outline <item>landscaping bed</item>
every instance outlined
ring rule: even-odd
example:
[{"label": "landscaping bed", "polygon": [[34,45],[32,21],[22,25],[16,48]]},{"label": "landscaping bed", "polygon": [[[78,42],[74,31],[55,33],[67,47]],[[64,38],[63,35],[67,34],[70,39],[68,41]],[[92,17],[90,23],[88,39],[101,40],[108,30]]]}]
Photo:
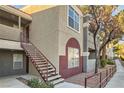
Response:
[{"label": "landscaping bed", "polygon": [[26,85],[32,88],[54,88],[54,85],[48,82],[46,83],[40,80],[35,78],[28,80],[21,77],[17,77],[19,78],[15,78],[20,81]]},{"label": "landscaping bed", "polygon": [[101,60],[100,64],[101,62],[101,68],[104,68],[108,65],[115,65],[115,62],[113,60],[109,59],[103,59],[105,60]]}]

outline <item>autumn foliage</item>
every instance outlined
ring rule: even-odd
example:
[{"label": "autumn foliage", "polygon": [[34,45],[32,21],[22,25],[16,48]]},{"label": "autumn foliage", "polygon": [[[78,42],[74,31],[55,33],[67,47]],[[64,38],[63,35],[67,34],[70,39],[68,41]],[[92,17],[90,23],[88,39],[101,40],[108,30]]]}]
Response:
[{"label": "autumn foliage", "polygon": [[[118,7],[119,6],[113,5],[108,5],[108,6],[106,5],[102,6],[98,5],[96,6],[90,5],[88,6],[80,6],[80,8],[81,10],[84,15],[89,14],[91,15],[90,22],[89,20],[90,27],[89,27],[90,29],[89,30],[93,32],[94,44],[95,50],[96,64],[96,68],[95,72],[97,72],[97,70],[100,60],[99,62],[100,58],[100,55],[102,51],[105,47],[108,44],[112,41],[116,39],[121,37],[123,32],[124,32],[124,11],[120,11],[118,14],[114,15],[113,16],[113,12],[117,11]],[[99,35],[100,37],[100,47],[97,47],[97,38],[95,38]]]}]

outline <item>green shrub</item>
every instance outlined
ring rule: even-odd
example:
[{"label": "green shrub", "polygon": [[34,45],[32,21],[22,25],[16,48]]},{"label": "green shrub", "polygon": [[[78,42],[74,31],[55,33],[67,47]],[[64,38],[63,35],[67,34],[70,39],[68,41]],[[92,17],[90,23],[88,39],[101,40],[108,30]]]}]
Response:
[{"label": "green shrub", "polygon": [[37,79],[32,79],[28,81],[28,86],[29,86],[33,88],[54,88],[54,85],[53,84],[49,82],[45,83],[46,82],[41,82]]},{"label": "green shrub", "polygon": [[106,60],[101,60],[101,67],[105,67],[107,64],[110,65],[115,65],[115,61],[114,63],[111,59],[104,59]]},{"label": "green shrub", "polygon": [[124,59],[121,55],[120,58],[123,62],[124,60]]},{"label": "green shrub", "polygon": [[106,66],[107,62],[107,60],[101,60],[100,64],[101,62],[101,66],[102,68]]},{"label": "green shrub", "polygon": [[110,65],[115,65],[115,61],[114,63],[111,59],[108,59],[107,64]]},{"label": "green shrub", "polygon": [[115,65],[115,63],[113,62],[107,62],[108,65]]},{"label": "green shrub", "polygon": [[49,82],[45,83],[47,84],[49,88],[54,88],[54,84],[53,84]]},{"label": "green shrub", "polygon": [[39,84],[39,80],[37,79],[32,79],[28,81],[28,85],[33,88],[36,88],[40,86]]}]

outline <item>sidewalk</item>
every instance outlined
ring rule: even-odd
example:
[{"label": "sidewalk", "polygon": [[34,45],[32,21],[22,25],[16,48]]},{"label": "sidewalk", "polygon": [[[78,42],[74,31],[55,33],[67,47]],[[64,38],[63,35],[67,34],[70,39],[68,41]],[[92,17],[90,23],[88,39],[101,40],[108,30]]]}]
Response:
[{"label": "sidewalk", "polygon": [[108,83],[106,86],[106,88],[124,88],[124,66],[123,68],[121,64],[118,59],[117,61],[116,59],[117,71],[114,76]]},{"label": "sidewalk", "polygon": [[55,88],[84,88],[84,86],[80,86],[80,85],[67,82],[62,82],[64,83],[61,83],[55,86]]},{"label": "sidewalk", "polygon": [[[21,76],[21,75],[16,75],[12,76],[0,77],[0,88],[30,88],[28,86],[16,79],[17,78]],[[23,75],[24,76],[29,76],[27,75]]]}]

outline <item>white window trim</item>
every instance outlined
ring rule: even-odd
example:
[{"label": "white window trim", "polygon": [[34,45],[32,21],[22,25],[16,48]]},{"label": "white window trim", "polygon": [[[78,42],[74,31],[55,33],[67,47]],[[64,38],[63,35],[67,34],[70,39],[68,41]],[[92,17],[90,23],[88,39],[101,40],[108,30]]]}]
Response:
[{"label": "white window trim", "polygon": [[14,64],[17,62],[14,62],[14,54],[18,54],[19,53],[14,53],[13,56],[13,70],[20,70],[24,68],[24,64],[23,59],[24,61],[23,54],[21,54],[22,56],[22,68],[18,69],[14,68]]},{"label": "white window trim", "polygon": [[[77,33],[80,33],[80,14],[79,17],[79,30],[77,30],[69,26],[69,6],[68,4],[66,11],[67,9],[67,27]],[[79,14],[72,6],[71,7]]]},{"label": "white window trim", "polygon": [[[77,68],[80,66],[80,57],[79,55],[79,60],[78,65],[70,67],[69,64],[69,58],[68,61],[68,69]],[[69,50],[69,48],[73,48],[74,47],[68,47],[68,52]],[[73,49],[78,49],[79,52],[79,49],[77,48],[75,48]],[[69,56],[69,53],[68,54]]]}]

